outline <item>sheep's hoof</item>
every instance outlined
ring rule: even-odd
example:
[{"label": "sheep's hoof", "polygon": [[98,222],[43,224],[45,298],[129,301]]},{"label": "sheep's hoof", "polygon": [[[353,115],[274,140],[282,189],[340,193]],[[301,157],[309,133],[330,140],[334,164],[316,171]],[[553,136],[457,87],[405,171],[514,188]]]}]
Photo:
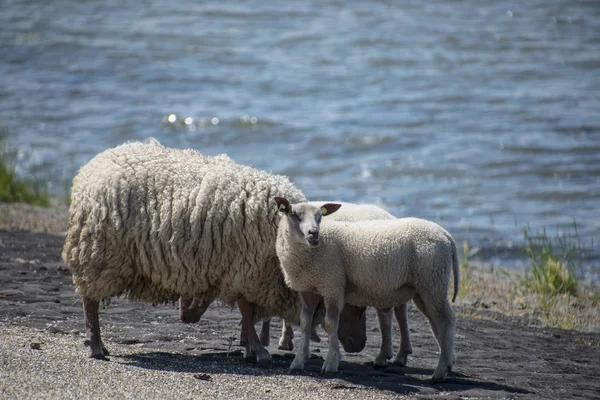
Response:
[{"label": "sheep's hoof", "polygon": [[252,363],[256,362],[257,360],[256,354],[253,351],[249,350],[245,350],[244,352],[244,356],[243,358],[245,362]]},{"label": "sheep's hoof", "polygon": [[111,361],[103,354],[91,354],[89,358],[98,360],[107,361]]},{"label": "sheep's hoof", "polygon": [[258,358],[257,360],[257,364],[261,367],[266,368],[270,368],[274,366],[273,361],[271,357],[270,356],[266,358]]},{"label": "sheep's hoof", "polygon": [[84,346],[89,347],[92,349],[91,353],[89,357],[95,359],[108,361],[108,357],[107,359],[106,356],[111,355],[103,344],[100,347],[96,346],[92,346],[92,341],[88,339],[84,341]]},{"label": "sheep's hoof", "polygon": [[269,353],[266,349],[262,348],[257,349],[253,350],[247,352],[253,356],[253,357],[252,361],[256,361],[257,364],[261,367],[272,367],[273,365],[273,361]]}]

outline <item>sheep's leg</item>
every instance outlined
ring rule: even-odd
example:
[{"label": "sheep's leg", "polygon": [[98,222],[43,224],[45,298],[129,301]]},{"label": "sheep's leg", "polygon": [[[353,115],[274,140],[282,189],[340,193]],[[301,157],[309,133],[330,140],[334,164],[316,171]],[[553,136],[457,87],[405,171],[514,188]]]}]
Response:
[{"label": "sheep's leg", "polygon": [[343,305],[343,301],[339,302],[339,301],[325,299],[326,312],[325,316],[324,327],[328,334],[329,346],[328,353],[322,367],[322,373],[329,372],[334,372],[338,371],[339,364],[341,360],[341,355],[339,347],[338,331],[341,309],[340,305]]},{"label": "sheep's leg", "polygon": [[393,354],[392,339],[392,309],[391,308],[387,309],[377,309],[377,314],[379,322],[381,334],[381,344],[379,353],[375,359],[374,364],[377,367],[386,366],[388,359],[392,358]]},{"label": "sheep's leg", "polygon": [[82,299],[87,340],[85,341],[85,345],[91,347],[91,352],[90,357],[92,358],[106,360],[106,356],[109,354],[101,339],[99,320],[99,301],[90,299],[82,295]]},{"label": "sheep's leg", "polygon": [[[261,330],[259,337],[260,341],[263,346],[267,347],[270,343],[270,318],[266,318],[262,321]],[[240,333],[239,346],[246,346],[248,338],[247,337],[248,333],[243,324]]]},{"label": "sheep's leg", "polygon": [[407,365],[408,357],[409,354],[412,354],[412,348],[409,329],[408,326],[407,316],[408,302],[394,308],[394,313],[400,329],[401,341],[400,348],[395,358],[394,363],[403,366]]},{"label": "sheep's leg", "polygon": [[283,320],[281,336],[278,345],[278,349],[282,350],[286,350],[290,351],[293,350],[293,342],[294,332],[292,327],[290,323],[285,320]]},{"label": "sheep's leg", "polygon": [[[261,330],[259,336],[260,342],[264,347],[268,347],[270,343],[270,318],[266,318],[262,321]],[[248,334],[242,323],[242,327],[240,333],[239,345],[244,347],[247,343],[247,336]]]},{"label": "sheep's leg", "polygon": [[255,308],[254,304],[243,299],[239,299],[238,302],[238,306],[242,315],[242,329],[247,332],[247,342],[245,346],[245,352],[244,357],[246,361],[252,361],[255,354],[257,363],[261,365],[268,366],[272,365],[272,359],[267,350],[262,345],[259,339],[254,326],[253,320]]},{"label": "sheep's leg", "polygon": [[263,320],[260,333],[259,336],[261,344],[265,347],[268,347],[270,343],[270,325],[271,319],[269,318],[271,317],[263,319]]},{"label": "sheep's leg", "polygon": [[315,311],[321,299],[319,295],[308,292],[301,292],[299,296],[301,304],[300,320],[301,338],[299,346],[295,357],[290,366],[290,372],[301,370],[303,370],[305,362],[310,358],[310,335],[312,328],[313,320]]}]

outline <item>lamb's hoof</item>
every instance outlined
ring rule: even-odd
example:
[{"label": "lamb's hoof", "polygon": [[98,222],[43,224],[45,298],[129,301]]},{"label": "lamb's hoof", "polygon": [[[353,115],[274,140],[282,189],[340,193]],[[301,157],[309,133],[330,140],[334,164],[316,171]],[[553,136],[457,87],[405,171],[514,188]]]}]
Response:
[{"label": "lamb's hoof", "polygon": [[283,350],[292,351],[294,347],[292,339],[287,341],[285,340],[282,341],[280,341],[278,347],[279,350]]},{"label": "lamb's hoof", "polygon": [[316,332],[317,331],[312,330],[310,336],[310,340],[314,342],[319,343],[321,342],[321,338],[319,336]]},{"label": "lamb's hoof", "polygon": [[446,367],[445,371],[441,372],[437,368],[433,375],[431,381],[432,384],[445,382],[446,378],[446,374],[451,371],[451,366],[447,366],[449,367]]},{"label": "lamb's hoof", "polygon": [[106,356],[110,356],[110,352],[108,351],[106,347],[103,346],[102,349],[104,355]]},{"label": "lamb's hoof", "polygon": [[330,373],[334,373],[338,372],[338,368],[334,366],[328,366],[327,363],[324,363],[321,369],[321,373],[324,374]]},{"label": "lamb's hoof", "polygon": [[403,354],[405,355],[400,355],[395,358],[393,362],[393,365],[400,366],[406,366],[408,362],[408,354]]},{"label": "lamb's hoof", "polygon": [[389,357],[386,355],[379,354],[375,359],[374,362],[374,367],[377,368],[382,368],[387,366],[387,360],[392,357]]}]

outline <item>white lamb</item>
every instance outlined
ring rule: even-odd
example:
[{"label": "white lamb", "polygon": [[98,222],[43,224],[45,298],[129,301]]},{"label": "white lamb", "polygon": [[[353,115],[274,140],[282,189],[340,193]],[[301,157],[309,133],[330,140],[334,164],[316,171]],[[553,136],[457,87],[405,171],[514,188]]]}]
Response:
[{"label": "white lamb", "polygon": [[384,309],[402,305],[412,299],[418,307],[427,317],[440,348],[439,362],[432,378],[433,382],[443,380],[455,361],[454,347],[455,317],[447,298],[450,274],[454,272],[455,298],[457,293],[459,278],[458,263],[455,243],[449,233],[435,223],[415,218],[353,222],[327,221],[321,222],[322,215],[330,215],[341,206],[332,202],[319,207],[305,203],[291,205],[286,198],[276,198],[279,210],[286,215],[279,224],[276,248],[287,285],[300,293],[302,308],[300,317],[302,336],[291,370],[302,370],[309,355],[309,332],[315,308],[322,297],[325,303],[326,311],[324,324],[329,338],[329,350],[321,371],[337,371],[341,357],[337,335],[340,312],[344,303],[360,307],[371,306]]},{"label": "white lamb", "polygon": [[249,339],[246,348],[246,358],[252,358],[255,354],[258,363],[271,363],[270,354],[260,343],[253,325],[254,320],[275,314],[298,324],[300,307],[297,293],[286,287],[275,251],[275,243],[279,218],[272,198],[277,195],[288,196],[295,201],[305,201],[304,195],[287,178],[237,164],[226,156],[209,157],[192,150],[169,149],[152,140],[146,144],[138,142],[125,144],[102,152],[81,168],[73,181],[69,221],[62,257],[73,274],[73,282],[82,298],[87,337],[93,358],[104,358],[108,353],[101,339],[98,312],[100,299],[124,294],[131,299],[155,303],[176,301],[180,297],[192,299],[198,304],[208,304],[218,298],[227,303],[238,303]]}]

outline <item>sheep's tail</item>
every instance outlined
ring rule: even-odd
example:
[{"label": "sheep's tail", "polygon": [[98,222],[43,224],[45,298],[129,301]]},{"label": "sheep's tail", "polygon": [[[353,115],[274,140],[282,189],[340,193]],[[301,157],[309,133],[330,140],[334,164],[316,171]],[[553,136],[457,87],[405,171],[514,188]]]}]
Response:
[{"label": "sheep's tail", "polygon": [[460,277],[460,266],[458,261],[458,257],[456,245],[454,240],[450,237],[451,244],[452,248],[452,264],[454,280],[454,292],[452,302],[455,302],[458,292]]}]

